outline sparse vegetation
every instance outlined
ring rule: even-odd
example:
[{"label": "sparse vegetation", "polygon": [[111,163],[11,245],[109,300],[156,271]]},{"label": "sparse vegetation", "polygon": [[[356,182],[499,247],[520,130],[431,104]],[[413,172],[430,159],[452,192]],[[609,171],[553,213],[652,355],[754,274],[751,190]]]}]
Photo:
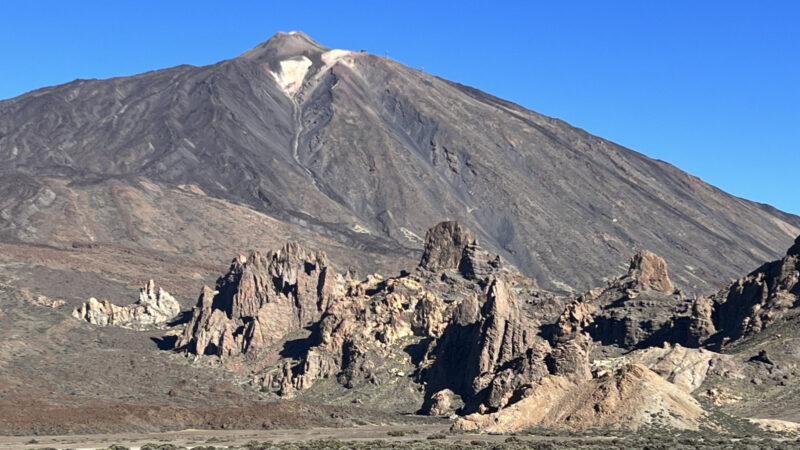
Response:
[{"label": "sparse vegetation", "polygon": [[[690,438],[660,433],[652,429],[644,433],[630,434],[624,438],[583,437],[571,439],[546,440],[513,436],[498,440],[445,441],[445,434],[440,434],[426,442],[417,440],[407,441],[374,440],[370,441],[343,441],[335,439],[328,439],[299,442],[260,442],[252,441],[242,446],[231,446],[226,448],[238,450],[373,450],[386,448],[396,450],[440,450],[499,449],[522,450],[589,449],[597,450],[626,449],[638,450],[653,449],[685,450],[697,448],[723,448],[733,450],[773,450],[798,448],[800,440],[784,439],[744,438],[738,439],[719,437],[700,437]],[[141,449],[154,450],[176,450],[185,448],[167,444],[148,444]],[[193,450],[216,450],[215,447],[193,447]],[[108,450],[128,450],[121,446],[110,446]]]}]

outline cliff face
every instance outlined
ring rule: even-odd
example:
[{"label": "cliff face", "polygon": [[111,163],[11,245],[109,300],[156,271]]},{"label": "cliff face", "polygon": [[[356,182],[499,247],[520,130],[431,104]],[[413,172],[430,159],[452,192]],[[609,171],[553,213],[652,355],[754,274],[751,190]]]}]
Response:
[{"label": "cliff face", "polygon": [[719,344],[756,334],[783,318],[790,310],[794,311],[800,304],[800,236],[782,259],[780,259],[763,265],[746,276],[733,282],[713,296],[713,313],[711,317],[715,329],[720,331],[713,337]]},{"label": "cliff face", "polygon": [[[596,285],[640,248],[648,248],[672,262],[672,284],[701,293],[718,281],[733,278],[759,262],[775,258],[800,231],[800,218],[733,197],[663,162],[656,161],[553,119],[474,90],[366,53],[327,49],[301,33],[278,35],[238,57],[205,67],[183,66],[110,80],[79,80],[0,102],[0,157],[6,163],[0,171],[0,238],[67,248],[74,242],[119,243],[128,248],[165,251],[195,259],[219,258],[208,247],[243,249],[257,244],[241,223],[265,222],[260,242],[294,239],[321,244],[334,262],[369,272],[376,262],[382,271],[403,266],[386,258],[418,258],[427,228],[443,219],[457,220],[471,229],[481,244],[547,288],[579,292]],[[191,193],[193,205],[189,206],[173,190]]]}]

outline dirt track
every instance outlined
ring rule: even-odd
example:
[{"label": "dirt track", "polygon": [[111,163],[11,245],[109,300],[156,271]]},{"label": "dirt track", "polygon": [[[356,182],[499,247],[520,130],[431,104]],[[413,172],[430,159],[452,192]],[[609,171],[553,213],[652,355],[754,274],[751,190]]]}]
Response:
[{"label": "dirt track", "polygon": [[[226,446],[241,445],[251,441],[301,441],[332,438],[343,440],[402,440],[425,439],[428,435],[448,431],[449,424],[437,424],[435,425],[412,425],[390,426],[371,425],[347,428],[323,428],[272,430],[189,430],[159,433],[129,433],[49,436],[26,436],[0,437],[0,450],[11,449],[30,449],[46,447],[65,448],[105,448],[115,443],[134,449],[148,443],[169,443],[187,447],[205,445]],[[407,435],[400,437],[391,437],[386,433],[393,430],[403,430]],[[505,436],[481,436],[482,439],[499,440]],[[469,435],[460,437],[460,439],[474,438]]]}]

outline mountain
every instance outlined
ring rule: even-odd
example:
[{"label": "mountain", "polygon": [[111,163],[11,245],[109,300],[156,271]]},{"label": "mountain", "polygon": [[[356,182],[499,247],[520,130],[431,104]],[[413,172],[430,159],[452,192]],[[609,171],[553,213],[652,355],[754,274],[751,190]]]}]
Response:
[{"label": "mountain", "polygon": [[[301,33],[280,33],[238,57],[205,67],[182,66],[109,80],[82,80],[38,90],[0,103],[0,223],[3,248],[28,264],[70,258],[84,270],[99,270],[135,284],[152,277],[141,270],[141,260],[175,278],[169,292],[189,293],[196,279],[211,277],[232,253],[255,247],[276,247],[285,240],[296,240],[327,251],[333,266],[367,272],[396,270],[419,258],[425,230],[443,219],[458,220],[474,231],[480,243],[550,290],[581,291],[599,283],[605,275],[624,270],[630,255],[646,247],[664,257],[672,267],[672,280],[679,288],[707,292],[763,261],[776,258],[800,231],[800,217],[727,194],[678,169],[486,93],[418,71],[391,60],[362,52],[329,50]],[[188,263],[204,266],[178,273]],[[28,248],[51,255],[34,258]]]}]

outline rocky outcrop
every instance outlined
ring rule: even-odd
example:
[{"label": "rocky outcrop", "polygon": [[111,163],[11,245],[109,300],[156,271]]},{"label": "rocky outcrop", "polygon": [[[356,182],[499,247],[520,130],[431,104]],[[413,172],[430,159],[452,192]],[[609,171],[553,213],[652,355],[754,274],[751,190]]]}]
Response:
[{"label": "rocky outcrop", "polygon": [[703,349],[696,349],[686,348],[676,344],[659,347],[652,347],[644,350],[633,352],[624,359],[630,362],[644,365],[667,380],[687,392],[693,392],[699,388],[710,373],[729,376],[733,365],[731,357]]},{"label": "rocky outcrop", "polygon": [[72,316],[78,319],[100,326],[115,326],[136,329],[142,329],[166,324],[180,313],[180,304],[167,292],[160,288],[156,289],[155,283],[151,280],[140,290],[138,302],[124,306],[117,306],[106,300],[101,301],[91,298],[73,311]]},{"label": "rocky outcrop", "polygon": [[[633,257],[627,274],[610,282],[608,286],[594,296],[593,302],[597,307],[593,325],[588,329],[593,339],[606,345],[613,344],[629,349],[659,346],[665,342],[689,345],[694,341],[689,332],[694,301],[683,297],[673,287],[669,279],[666,264],[663,259],[648,251],[642,251]],[[707,326],[700,315],[705,304],[696,304],[699,309],[695,327]]]},{"label": "rocky outcrop", "polygon": [[422,412],[429,412],[434,403],[432,395],[444,389],[449,389],[462,398],[465,404],[464,411],[473,411],[499,408],[506,404],[517,388],[548,373],[545,359],[550,350],[549,344],[536,336],[534,324],[523,315],[513,294],[502,279],[491,278],[483,296],[470,296],[456,307],[444,332],[431,348],[422,365],[420,380],[425,381],[428,394]]},{"label": "rocky outcrop", "polygon": [[522,399],[506,408],[490,414],[471,414],[460,419],[453,425],[457,430],[509,433],[536,426],[575,429],[609,427],[613,428],[636,429],[649,425],[666,426],[683,429],[697,429],[704,410],[692,396],[641,364],[626,364],[613,372],[598,378],[582,381],[571,380],[561,376],[549,375],[534,383],[521,394]]},{"label": "rocky outcrop", "polygon": [[728,341],[757,333],[780,319],[788,310],[796,307],[800,298],[800,236],[782,259],[765,264],[741,279],[735,281],[713,296],[714,306],[712,317],[714,326],[718,331],[715,337],[715,343],[721,345]]},{"label": "rocky outcrop", "polygon": [[580,298],[567,305],[564,312],[558,319],[552,341],[553,350],[548,358],[551,373],[580,380],[590,379],[592,376],[589,358],[589,354],[592,344],[592,338],[586,331],[592,324],[594,319],[592,315],[595,309],[590,300],[584,298]]},{"label": "rocky outcrop", "polygon": [[[296,371],[289,380],[294,387],[301,390],[310,387],[317,379],[334,378],[340,385],[350,388],[364,382],[376,384],[383,382],[380,378],[405,369],[393,365],[393,361],[400,359],[406,346],[422,339],[435,339],[441,335],[445,327],[446,319],[453,310],[443,300],[425,289],[416,276],[407,275],[386,280],[377,276],[368,277],[364,282],[354,282],[349,286],[348,295],[338,298],[329,305],[309,340],[315,343],[302,355]],[[377,366],[384,365],[378,374]]]},{"label": "rocky outcrop", "polygon": [[463,254],[458,268],[460,273],[467,279],[474,280],[485,280],[493,274],[498,272],[503,266],[499,255],[492,255],[480,248],[477,242],[473,242],[464,248]]},{"label": "rocky outcrop", "polygon": [[433,271],[452,269],[457,269],[461,262],[465,249],[476,240],[473,233],[467,228],[454,221],[449,221],[440,223],[427,231],[425,239],[425,245],[422,257],[420,263],[420,267]]},{"label": "rocky outcrop", "polygon": [[692,306],[686,343],[689,347],[698,347],[710,337],[714,335],[717,331],[713,320],[714,303],[711,298],[703,296],[697,296],[692,303]]},{"label": "rocky outcrop", "polygon": [[[716,305],[711,298],[684,299],[671,284],[664,260],[646,251],[633,257],[628,273],[580,297],[561,297],[540,291],[533,281],[502,267],[498,259],[481,250],[470,231],[453,222],[444,222],[428,232],[425,253],[418,269],[388,279],[374,273],[362,281],[341,278],[329,269],[324,254],[307,252],[295,244],[265,256],[256,253],[234,261],[228,274],[217,282],[216,290],[205,288],[177,345],[192,352],[234,356],[270,347],[273,359],[256,366],[248,363],[266,360],[258,355],[231,361],[239,367],[247,367],[253,384],[281,396],[305,400],[320,393],[349,402],[399,397],[405,411],[412,407],[432,416],[463,415],[456,425],[457,429],[508,432],[532,426],[550,426],[571,428],[665,426],[696,429],[702,410],[692,396],[708,378],[741,377],[730,358],[710,351],[685,347],[702,343],[719,330],[713,319]],[[622,357],[592,360],[592,355],[609,354],[608,343],[631,350]]]},{"label": "rocky outcrop", "polygon": [[333,271],[324,252],[309,252],[297,243],[289,243],[279,250],[266,253],[254,252],[247,257],[241,256],[233,260],[228,273],[217,281],[216,290],[204,287],[190,319],[175,347],[200,355],[211,354],[227,357],[253,352],[270,345],[283,337],[286,333],[317,321],[334,298],[343,295],[344,279]]},{"label": "rocky outcrop", "polygon": [[485,281],[488,277],[500,271],[503,267],[500,256],[490,254],[480,247],[472,232],[455,221],[438,223],[426,233],[425,246],[419,267],[431,271],[457,270],[465,278],[471,280]]},{"label": "rocky outcrop", "polygon": [[672,294],[675,289],[668,275],[666,262],[659,256],[647,250],[642,250],[634,256],[631,262],[628,275],[633,281],[631,288],[640,291],[655,291],[667,294]]}]

